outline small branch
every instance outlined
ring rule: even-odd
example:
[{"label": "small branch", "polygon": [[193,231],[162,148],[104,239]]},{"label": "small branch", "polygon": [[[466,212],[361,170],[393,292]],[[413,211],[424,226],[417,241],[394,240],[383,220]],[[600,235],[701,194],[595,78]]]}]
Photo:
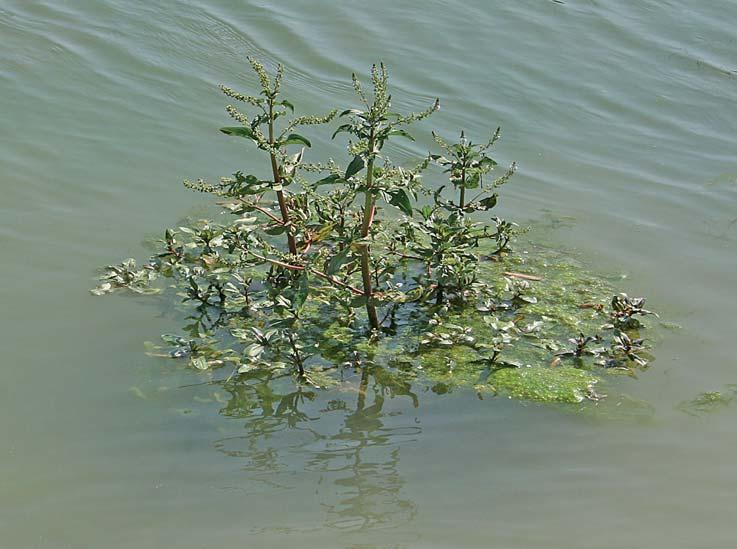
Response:
[{"label": "small branch", "polygon": [[274,215],[265,208],[262,207],[255,204],[247,203],[243,202],[253,208],[264,214],[277,223],[282,226],[287,224],[281,219],[280,219]]},{"label": "small branch", "polygon": [[363,291],[355,287],[343,282],[332,276],[314,269],[310,269],[310,272],[338,286],[348,289],[356,295],[364,295]]},{"label": "small branch", "polygon": [[367,229],[370,229],[373,223],[376,212],[376,206],[373,206],[371,210],[370,216],[369,216],[367,225]]},{"label": "small branch", "polygon": [[256,258],[260,260],[291,270],[305,270],[304,266],[289,264],[276,260],[259,255],[254,252],[249,250],[248,252]]},{"label": "small branch", "polygon": [[506,270],[503,274],[508,277],[522,279],[532,281],[540,281],[544,280],[543,277],[521,273],[511,272],[506,272]]},{"label": "small branch", "polygon": [[290,264],[280,261],[262,256],[251,251],[248,252],[257,259],[291,270],[297,270],[302,271],[307,270],[313,274],[336,285],[349,290],[356,295],[364,295],[363,291],[332,276],[312,268],[299,265]]},{"label": "small branch", "polygon": [[424,259],[417,256],[415,256],[395,251],[394,251],[389,252],[393,255],[395,255],[404,259],[408,259],[420,261],[424,261]]},{"label": "small branch", "polygon": [[583,303],[578,305],[578,308],[583,309],[596,309],[594,310],[600,311],[604,309],[604,305],[600,303]]}]

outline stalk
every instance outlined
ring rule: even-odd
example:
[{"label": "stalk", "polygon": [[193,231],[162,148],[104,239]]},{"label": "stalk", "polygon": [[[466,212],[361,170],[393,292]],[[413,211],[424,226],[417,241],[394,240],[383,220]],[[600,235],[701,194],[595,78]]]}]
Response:
[{"label": "stalk", "polygon": [[[374,133],[372,128],[368,144],[369,158],[367,164],[366,185],[363,222],[361,229],[361,238],[366,239],[369,235],[371,225],[374,217],[375,199],[371,191],[373,180],[374,157],[373,152],[375,144]],[[380,330],[380,325],[376,309],[373,301],[373,293],[371,277],[370,258],[369,246],[366,242],[361,248],[361,267],[364,295],[366,298],[366,308],[370,325],[372,330]]]},{"label": "stalk", "polygon": [[[278,189],[276,193],[283,222],[287,226],[290,220],[285,197],[282,189]],[[270,152],[270,156],[273,175],[275,186],[281,187],[281,177],[279,173],[278,164],[276,156],[273,152]],[[269,143],[273,146],[275,143],[274,137],[273,110],[273,99],[269,99]],[[287,227],[287,235],[289,252],[293,255],[297,255],[296,240]]]},{"label": "stalk", "polygon": [[368,365],[362,368],[357,401],[356,408],[357,412],[363,411],[365,406],[368,386],[370,377]]},{"label": "stalk", "polygon": [[463,210],[465,206],[465,193],[466,189],[465,185],[466,181],[466,175],[465,168],[462,168],[462,175],[460,192],[459,205],[461,210]]},{"label": "stalk", "polygon": [[291,330],[287,330],[287,335],[293,354],[293,359],[297,368],[297,372],[299,377],[304,379],[305,375],[304,364],[295,341],[294,336]]}]

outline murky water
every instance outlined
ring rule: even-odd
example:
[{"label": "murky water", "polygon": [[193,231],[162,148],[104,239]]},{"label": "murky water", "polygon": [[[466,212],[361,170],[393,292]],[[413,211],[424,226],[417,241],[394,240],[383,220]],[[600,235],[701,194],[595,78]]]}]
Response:
[{"label": "murky water", "polygon": [[[640,1],[396,2],[42,0],[0,0],[0,288],[3,379],[0,392],[0,546],[9,548],[282,546],[357,547],[731,547],[737,543],[737,406],[695,418],[676,409],[681,400],[737,382],[737,35],[735,2]],[[503,128],[502,161],[518,160],[521,172],[506,190],[505,215],[537,221],[541,238],[574,250],[598,271],[625,277],[621,287],[642,295],[676,328],[663,329],[657,362],[637,380],[622,381],[621,390],[654,406],[653,417],[602,419],[460,391],[440,396],[420,389],[386,391],[373,376],[351,379],[355,392],[284,395],[229,394],[197,373],[144,356],[142,343],[178,326],[152,299],[121,297],[98,299],[88,294],[95,267],[129,256],[147,257],[142,240],[207,204],[205,199],[181,188],[181,178],[230,174],[257,156],[215,131],[227,119],[216,83],[243,84],[246,53],[287,65],[290,95],[306,113],[352,102],[349,75],[382,58],[392,69],[396,105],[413,109],[439,95],[444,108],[421,128],[451,135],[461,127],[480,139],[499,123]],[[314,147],[341,154],[326,132],[313,135]],[[396,153],[407,158],[426,152],[426,137]]]}]

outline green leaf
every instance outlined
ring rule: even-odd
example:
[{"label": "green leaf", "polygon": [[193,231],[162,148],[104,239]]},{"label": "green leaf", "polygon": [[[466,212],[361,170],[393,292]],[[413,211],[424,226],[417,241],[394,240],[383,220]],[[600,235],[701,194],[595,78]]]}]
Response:
[{"label": "green leaf", "polygon": [[286,225],[277,225],[279,224],[271,226],[270,227],[264,230],[264,232],[272,236],[279,235],[285,232],[286,228],[287,228]]},{"label": "green leaf", "polygon": [[263,352],[265,348],[261,344],[253,343],[244,349],[244,354],[251,358],[255,358],[259,356]]},{"label": "green leaf", "polygon": [[333,184],[348,183],[345,179],[339,175],[333,174],[315,182],[314,186]]},{"label": "green leaf", "polygon": [[480,183],[480,175],[478,173],[471,175],[467,175],[464,187],[467,189],[474,189],[479,187]]},{"label": "green leaf", "polygon": [[241,195],[254,195],[263,193],[270,186],[270,182],[260,182],[255,185],[249,185],[245,187],[240,188],[236,194]]},{"label": "green leaf", "polygon": [[356,296],[351,300],[350,305],[353,308],[359,308],[365,306],[367,302],[367,297],[364,295],[359,295],[361,296]]},{"label": "green leaf", "polygon": [[227,135],[243,137],[248,138],[252,140],[257,142],[256,136],[252,129],[244,126],[237,127],[226,127],[220,128],[221,132]]},{"label": "green leaf", "polygon": [[358,115],[363,114],[363,111],[361,111],[357,109],[348,109],[340,113],[339,117],[342,117],[346,115]]},{"label": "green leaf", "polygon": [[496,206],[497,202],[498,195],[495,193],[479,201],[480,206],[485,210],[488,210],[493,208]]},{"label": "green leaf", "polygon": [[327,223],[316,231],[313,237],[313,242],[319,242],[330,236],[333,232],[334,224],[332,223]]},{"label": "green leaf", "polygon": [[333,275],[337,273],[343,265],[349,261],[350,247],[346,247],[331,258],[328,263],[326,271],[327,275]]},{"label": "green leaf", "polygon": [[293,114],[294,112],[294,107],[292,103],[286,100],[282,100],[280,104],[290,109]]},{"label": "green leaf", "polygon": [[176,335],[172,334],[163,334],[160,336],[163,341],[172,345],[184,345],[190,342],[189,340],[181,336]]},{"label": "green leaf", "polygon": [[416,141],[414,137],[404,130],[399,129],[395,129],[395,130],[390,131],[388,135],[392,136],[396,135],[404,137],[412,141]]},{"label": "green leaf", "polygon": [[297,310],[301,310],[301,309],[305,302],[309,293],[309,281],[308,276],[306,271],[303,271],[300,277],[299,284],[293,300],[293,304]]},{"label": "green leaf", "polygon": [[196,369],[201,370],[206,370],[209,368],[209,364],[205,358],[200,356],[195,358],[191,359],[191,363]]},{"label": "green leaf", "polygon": [[425,220],[429,219],[433,212],[433,208],[429,205],[424,205],[420,211],[422,215]]},{"label": "green leaf", "polygon": [[347,169],[344,177],[346,180],[362,170],[365,165],[363,160],[360,155],[356,155],[349,165]]},{"label": "green leaf", "polygon": [[350,124],[346,124],[339,126],[333,134],[331,139],[334,139],[336,135],[342,132],[350,132],[353,126]]},{"label": "green leaf", "polygon": [[411,201],[409,196],[404,189],[399,189],[389,193],[391,196],[390,204],[395,206],[399,208],[402,212],[409,216],[412,216],[412,208]]},{"label": "green leaf", "polygon": [[310,141],[304,137],[298,134],[294,134],[287,135],[287,138],[279,142],[279,146],[284,146],[292,144],[301,144],[308,147],[312,147]]}]

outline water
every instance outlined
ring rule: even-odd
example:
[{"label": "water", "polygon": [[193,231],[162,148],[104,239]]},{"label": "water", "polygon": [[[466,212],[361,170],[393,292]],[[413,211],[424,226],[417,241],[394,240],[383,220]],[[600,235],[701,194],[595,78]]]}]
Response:
[{"label": "water", "polygon": [[[0,167],[0,289],[3,380],[0,398],[0,528],[3,548],[284,546],[329,547],[723,547],[737,543],[734,408],[699,418],[675,408],[684,399],[737,382],[734,338],[737,313],[737,119],[736,3],[722,0],[707,3],[638,1],[494,2],[344,2],[338,3],[202,0],[159,3],[116,0],[1,0],[0,5]],[[622,288],[648,296],[650,305],[682,328],[664,332],[656,364],[638,380],[622,382],[622,391],[653,404],[651,420],[601,420],[499,399],[478,400],[472,392],[383,394],[369,381],[367,393],[335,395],[302,395],[306,420],[290,422],[290,414],[254,419],[246,398],[234,399],[196,373],[145,357],[142,343],[177,326],[150,298],[94,298],[87,293],[96,267],[128,256],[147,257],[142,240],[207,205],[205,199],[180,188],[182,177],[215,177],[245,167],[256,155],[215,132],[227,120],[216,84],[223,82],[244,88],[245,54],[286,65],[290,95],[306,113],[352,102],[349,77],[382,58],[392,69],[396,105],[416,109],[439,95],[443,109],[420,128],[451,136],[461,127],[479,140],[498,124],[504,128],[500,159],[522,166],[514,184],[505,189],[505,215],[538,221],[547,240],[577,252],[598,271],[624,276]],[[394,152],[399,159],[421,155],[430,144],[425,137]],[[340,147],[316,132],[312,144],[337,156]]]}]

